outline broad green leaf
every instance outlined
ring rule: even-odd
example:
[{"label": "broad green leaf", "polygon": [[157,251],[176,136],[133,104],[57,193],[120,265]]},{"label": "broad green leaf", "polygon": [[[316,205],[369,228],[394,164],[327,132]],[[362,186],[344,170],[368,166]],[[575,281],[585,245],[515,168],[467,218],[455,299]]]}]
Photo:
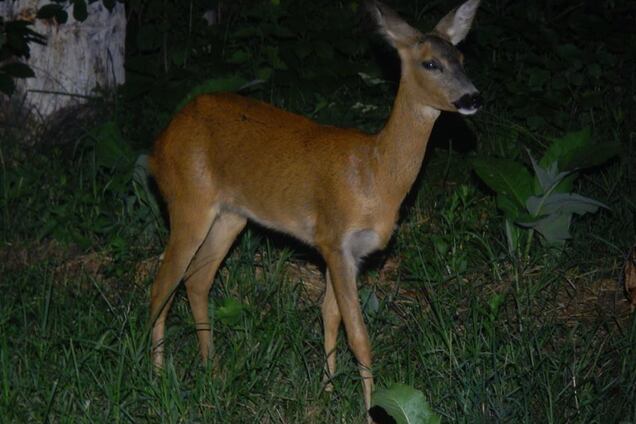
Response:
[{"label": "broad green leaf", "polygon": [[150,171],[149,166],[149,156],[146,154],[142,154],[138,156],[133,169],[133,188],[137,197],[141,202],[149,207],[155,217],[160,217],[160,210],[159,203],[154,191],[150,189],[149,182]]},{"label": "broad green leaf", "polygon": [[546,193],[550,191],[562,181],[570,172],[558,172],[557,162],[553,162],[546,167],[543,167],[537,163],[529,151],[528,152],[535,174],[535,180],[538,184],[541,193]]},{"label": "broad green leaf", "polygon": [[372,401],[372,406],[382,408],[395,420],[396,424],[437,424],[441,422],[441,418],[434,413],[429,406],[422,392],[411,387],[403,384],[396,383],[387,389],[379,389],[373,394]]},{"label": "broad green leaf", "polygon": [[116,0],[102,0],[103,5],[104,5],[111,13],[114,8],[116,3]]},{"label": "broad green leaf", "polygon": [[587,168],[597,166],[605,162],[620,153],[621,149],[620,143],[616,142],[609,143],[599,143],[589,146],[582,147],[574,150],[564,157],[560,166],[561,170],[567,170]]},{"label": "broad green leaf", "polygon": [[564,59],[572,61],[582,58],[583,54],[582,50],[578,47],[573,44],[570,43],[566,44],[557,45],[555,49],[559,56]]},{"label": "broad green leaf", "polygon": [[273,73],[273,69],[271,67],[263,66],[256,71],[256,76],[259,80],[264,81],[266,81],[270,79]]},{"label": "broad green leaf", "polygon": [[26,64],[18,62],[14,62],[5,65],[0,68],[0,72],[1,71],[13,77],[18,78],[30,78],[35,76],[33,70]]},{"label": "broad green leaf", "polygon": [[537,222],[545,217],[545,215],[534,215],[530,213],[522,213],[524,214],[520,214],[514,222],[517,224],[521,226],[528,227],[532,224],[536,222]]},{"label": "broad green leaf", "polygon": [[0,91],[8,96],[11,96],[14,92],[16,87],[12,77],[2,72],[0,72]]},{"label": "broad green leaf", "polygon": [[576,150],[591,145],[591,133],[588,127],[581,130],[576,132],[571,132],[560,138],[555,138],[552,142],[539,162],[539,163],[543,168],[547,168],[552,163],[557,162],[559,170],[565,170],[562,165],[570,154]]},{"label": "broad green leaf", "polygon": [[570,214],[574,213],[581,215],[588,213],[593,213],[597,211],[599,207],[609,208],[601,202],[573,193],[552,193],[549,195],[540,197],[536,196],[532,196],[528,199],[527,204],[528,211],[535,216],[546,215],[551,215],[556,213],[563,214]]},{"label": "broad green leaf", "polygon": [[215,309],[215,317],[222,322],[229,325],[237,324],[240,319],[243,312],[246,308],[243,304],[236,300],[232,298],[226,298],[222,305]]},{"label": "broad green leaf", "polygon": [[22,20],[4,22],[4,31],[0,31],[6,35],[5,44],[2,52],[0,52],[0,61],[1,61],[7,58],[6,54],[9,52],[18,57],[28,57],[30,52],[29,43],[36,43],[41,45],[45,44],[46,38],[32,30],[29,27],[32,23]]},{"label": "broad green leaf", "polygon": [[114,121],[108,121],[91,131],[90,135],[95,141],[95,158],[97,165],[109,168],[115,168],[132,163],[133,154],[132,150],[122,137],[119,127]]},{"label": "broad green leaf", "polygon": [[576,172],[571,171],[568,175],[560,181],[558,185],[553,189],[553,193],[567,193],[573,191],[573,183],[576,178],[580,175]]},{"label": "broad green leaf", "polygon": [[519,224],[533,228],[540,233],[548,244],[561,244],[567,239],[571,238],[569,231],[570,223],[571,225],[572,214],[551,214],[535,222],[526,224]]},{"label": "broad green leaf", "polygon": [[512,199],[521,207],[525,208],[527,199],[533,194],[532,186],[533,180],[529,172],[524,166],[517,162],[505,159],[482,158],[472,160],[473,167],[478,176],[492,189],[496,192],[504,195]]},{"label": "broad green leaf", "polygon": [[244,26],[237,29],[231,34],[231,38],[235,40],[242,39],[254,39],[262,36],[262,31],[260,28],[253,26]]},{"label": "broad green leaf", "polygon": [[149,189],[148,182],[148,178],[150,174],[149,159],[149,154],[142,154],[137,157],[133,173],[133,181],[145,189]]},{"label": "broad green leaf", "polygon": [[239,90],[246,85],[246,79],[234,76],[232,77],[226,77],[209,79],[193,88],[177,106],[176,111],[180,110],[188,103],[196,97],[200,95],[221,92],[231,92]]},{"label": "broad green leaf", "polygon": [[244,50],[235,50],[227,60],[228,63],[239,64],[245,63],[249,60],[250,56],[248,52]]},{"label": "broad green leaf", "polygon": [[498,208],[503,211],[506,218],[513,221],[522,213],[525,212],[525,207],[521,208],[512,198],[506,195],[499,193],[496,197],[496,203]]},{"label": "broad green leaf", "polygon": [[489,310],[491,319],[495,319],[496,318],[499,312],[501,306],[504,302],[505,298],[505,295],[499,293],[495,293],[495,294],[491,296],[488,302]]},{"label": "broad green leaf", "polygon": [[550,72],[540,68],[532,68],[528,70],[529,76],[528,84],[531,89],[538,90],[542,88],[546,81],[548,81],[550,77]]},{"label": "broad green leaf", "polygon": [[37,19],[54,19],[60,24],[66,23],[68,19],[68,15],[61,5],[57,4],[50,3],[41,7],[38,11],[36,15]]},{"label": "broad green leaf", "polygon": [[279,51],[278,47],[267,46],[263,50],[266,56],[267,56],[268,62],[274,69],[279,70],[284,70],[288,69],[286,63],[280,58]]},{"label": "broad green leaf", "polygon": [[186,63],[186,59],[188,53],[186,49],[181,49],[175,48],[170,54],[170,59],[172,63],[180,67],[184,67]]},{"label": "broad green leaf", "polygon": [[509,254],[515,255],[520,246],[520,238],[522,229],[515,225],[511,219],[505,219],[505,228],[507,244]]},{"label": "broad green leaf", "polygon": [[528,152],[532,166],[535,173],[535,179],[538,183],[538,187],[534,187],[540,189],[541,194],[547,192],[551,186],[550,170],[556,167],[556,162],[554,162],[544,169],[544,168],[537,164],[533,156]]},{"label": "broad green leaf", "polygon": [[363,311],[366,315],[371,316],[376,315],[379,310],[379,301],[373,290],[368,287],[364,287],[359,291],[360,302],[362,306]]},{"label": "broad green leaf", "polygon": [[37,11],[36,17],[39,19],[49,19],[54,18],[59,10],[63,10],[61,6],[56,4],[51,3],[43,6]]},{"label": "broad green leaf", "polygon": [[83,22],[88,17],[86,1],[84,0],[73,0],[73,17],[78,21]]},{"label": "broad green leaf", "polygon": [[445,237],[436,235],[432,235],[431,238],[432,239],[435,250],[439,255],[443,257],[444,256],[448,253],[449,248],[449,244],[445,239]]}]

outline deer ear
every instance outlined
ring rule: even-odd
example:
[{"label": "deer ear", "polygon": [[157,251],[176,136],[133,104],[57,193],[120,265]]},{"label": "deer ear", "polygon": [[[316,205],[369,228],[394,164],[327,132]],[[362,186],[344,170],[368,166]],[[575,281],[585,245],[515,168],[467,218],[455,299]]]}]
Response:
[{"label": "deer ear", "polygon": [[412,27],[407,23],[393,10],[379,1],[374,0],[366,3],[367,9],[377,25],[380,33],[392,46],[398,49],[409,47],[416,43],[422,35],[419,31]]},{"label": "deer ear", "polygon": [[450,12],[439,22],[435,28],[435,31],[450,41],[454,45],[455,45],[462,41],[468,33],[480,2],[480,0],[469,0]]}]

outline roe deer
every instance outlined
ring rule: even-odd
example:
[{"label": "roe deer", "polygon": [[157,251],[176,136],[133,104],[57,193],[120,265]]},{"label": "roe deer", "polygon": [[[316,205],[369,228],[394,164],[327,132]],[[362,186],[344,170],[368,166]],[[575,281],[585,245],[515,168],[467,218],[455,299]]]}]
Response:
[{"label": "roe deer", "polygon": [[359,364],[366,409],[370,407],[373,384],[371,347],[361,311],[356,284],[358,264],[363,257],[386,246],[396,225],[400,205],[419,172],[433,125],[441,111],[457,111],[466,115],[475,113],[481,105],[481,95],[463,72],[463,56],[455,47],[468,33],[480,0],[468,0],[443,18],[431,32],[424,34],[410,26],[385,5],[372,0],[368,6],[381,34],[398,52],[401,62],[400,84],[388,122],[378,134],[370,135],[357,130],[326,126],[258,101],[232,94],[201,95],[184,107],[159,136],[150,159],[151,170],[166,203],[170,221],[170,235],[162,263],[152,287],[150,307],[154,364],[160,368],[163,363],[165,321],[175,289],[183,278],[196,325],[201,358],[208,360],[211,339],[208,312],[208,297],[216,271],[236,238],[250,219],[264,226],[290,235],[316,248],[326,262],[326,289],[322,306],[327,379],[335,373],[336,361],[335,351],[338,329],[343,321],[349,345]]}]

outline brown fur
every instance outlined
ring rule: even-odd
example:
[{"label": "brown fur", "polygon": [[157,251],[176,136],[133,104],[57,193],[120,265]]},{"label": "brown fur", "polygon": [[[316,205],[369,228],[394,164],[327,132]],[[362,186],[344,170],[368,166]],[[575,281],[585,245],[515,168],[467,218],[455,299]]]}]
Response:
[{"label": "brown fur", "polygon": [[[153,358],[157,367],[163,365],[163,343],[165,320],[174,289],[183,277],[197,327],[201,356],[208,359],[210,336],[207,301],[214,275],[232,243],[249,219],[276,230],[289,234],[318,249],[327,264],[327,285],[322,311],[325,330],[325,351],[327,355],[327,377],[335,372],[335,345],[340,322],[344,323],[349,344],[361,367],[365,404],[369,408],[373,383],[371,371],[371,348],[359,304],[356,283],[357,265],[362,257],[387,245],[397,220],[399,207],[420,169],[431,130],[440,110],[455,110],[452,102],[466,93],[477,92],[461,71],[461,59],[455,48],[435,34],[435,41],[423,41],[424,37],[383,5],[375,5],[376,18],[386,37],[397,48],[402,60],[402,79],[390,118],[381,133],[370,135],[356,130],[325,126],[267,104],[233,94],[202,95],[181,110],[158,138],[149,164],[168,207],[171,232],[164,259],[152,288],[151,315],[153,322]],[[421,61],[437,57],[454,72],[439,73],[423,70]]]}]

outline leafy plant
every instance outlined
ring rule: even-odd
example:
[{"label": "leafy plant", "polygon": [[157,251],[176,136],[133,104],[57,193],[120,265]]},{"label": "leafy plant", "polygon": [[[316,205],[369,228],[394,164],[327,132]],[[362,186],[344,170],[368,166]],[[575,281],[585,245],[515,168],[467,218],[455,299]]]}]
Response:
[{"label": "leafy plant", "polygon": [[[480,76],[484,82],[502,81],[491,85],[484,92],[508,117],[533,131],[559,132],[583,126],[598,124],[599,118],[608,111],[624,108],[632,102],[627,92],[614,88],[631,84],[621,82],[622,75],[633,75],[633,42],[636,32],[624,25],[618,25],[607,16],[624,16],[630,8],[627,2],[590,2],[575,8],[568,2],[549,1],[543,3],[527,2],[499,1],[489,5],[490,13],[479,15],[479,29],[468,44],[475,43],[474,52],[497,51],[490,63],[482,68],[485,74],[472,76],[480,87]],[[478,57],[471,58],[471,47],[467,56],[467,64]]]},{"label": "leafy plant", "polygon": [[[45,37],[30,28],[33,23],[27,20],[19,19],[6,22],[0,16],[0,65],[0,92],[10,96],[14,93],[16,88],[14,79],[35,78],[35,73],[28,64],[19,61],[19,59],[28,59],[30,55],[30,43],[45,45],[47,41]],[[68,19],[67,8],[72,7],[73,18],[77,21],[83,22],[88,16],[87,0],[57,0],[39,7],[36,14],[37,19],[54,21],[58,25],[66,23]],[[102,0],[103,5],[111,11],[117,0]]]},{"label": "leafy plant", "polygon": [[150,221],[146,226],[146,230],[154,232],[156,234],[161,234],[164,227],[158,198],[150,187],[150,173],[148,160],[149,156],[146,154],[140,154],[135,162],[132,179],[133,194],[127,202],[128,206],[136,202],[141,206],[140,210],[144,212],[151,219],[147,220]]},{"label": "leafy plant", "polygon": [[573,183],[579,174],[579,170],[600,165],[618,153],[621,146],[617,143],[593,143],[589,128],[584,130],[570,133],[561,138],[555,138],[538,163],[528,150],[534,176],[524,164],[513,160],[497,158],[478,158],[473,160],[473,167],[478,176],[493,190],[497,193],[497,205],[504,213],[507,242],[509,253],[518,255],[525,239],[524,256],[528,257],[534,232],[539,232],[546,245],[560,247],[571,237],[569,230],[574,214],[580,215],[596,212],[599,207],[608,207],[598,201],[573,193]]},{"label": "leafy plant", "polygon": [[237,77],[228,77],[226,78],[215,78],[209,79],[194,87],[184,98],[178,105],[176,109],[177,111],[181,109],[198,95],[226,91],[236,91],[241,89],[248,85],[249,85],[243,78]]},{"label": "leafy plant", "polygon": [[240,322],[241,319],[248,309],[246,305],[233,298],[227,298],[223,300],[221,305],[214,310],[214,317],[224,324],[233,327],[237,326]]},{"label": "leafy plant", "polygon": [[[54,19],[57,24],[65,24],[68,20],[68,9],[72,7],[72,13],[74,20],[82,22],[88,18],[88,3],[92,3],[97,0],[54,0],[53,2],[43,5],[38,11],[36,15],[38,19]],[[117,2],[122,2],[122,0],[101,0],[102,4],[111,12]]]},{"label": "leafy plant", "polygon": [[494,337],[496,333],[497,320],[505,301],[505,295],[499,293],[495,293],[488,298],[484,305],[478,305],[477,308],[482,318],[482,324],[486,334],[490,337]]},{"label": "leafy plant", "polygon": [[425,398],[422,392],[404,384],[394,384],[388,388],[375,391],[372,400],[372,407],[369,412],[373,419],[377,422],[393,422],[397,424],[437,424],[441,422],[441,418],[432,411]]},{"label": "leafy plant", "polygon": [[31,23],[23,20],[18,20],[6,22],[0,16],[0,61],[3,65],[0,68],[0,92],[10,96],[16,89],[14,78],[29,78],[35,75],[32,69],[27,65],[17,60],[21,58],[28,58],[30,53],[29,43],[45,44],[44,39],[41,35],[31,29]]},{"label": "leafy plant", "polygon": [[468,212],[475,199],[475,191],[472,187],[460,184],[440,206],[440,213],[442,230],[431,235],[430,237],[439,260],[443,263],[446,273],[454,275],[464,273],[468,267],[468,258],[469,254],[466,248],[473,236],[471,225],[478,219],[474,215]]},{"label": "leafy plant", "polygon": [[[233,82],[240,79],[248,83],[258,82],[251,93],[272,103],[284,103],[287,110],[298,111],[300,103],[307,115],[315,105],[312,100],[320,93],[350,90],[362,84],[357,74],[361,71],[371,72],[360,63],[367,50],[365,40],[356,33],[356,14],[357,2],[343,2],[336,5],[326,2],[308,3],[299,8],[296,2],[215,2],[191,2],[189,9],[177,0],[138,0],[127,3],[128,22],[127,75],[126,94],[130,100],[150,100],[171,114],[188,92],[202,89],[206,91],[235,90],[244,86]],[[215,16],[214,22],[201,18],[211,14]],[[323,22],[329,22],[330,32],[325,32]],[[205,87],[211,83],[215,87]]]}]

